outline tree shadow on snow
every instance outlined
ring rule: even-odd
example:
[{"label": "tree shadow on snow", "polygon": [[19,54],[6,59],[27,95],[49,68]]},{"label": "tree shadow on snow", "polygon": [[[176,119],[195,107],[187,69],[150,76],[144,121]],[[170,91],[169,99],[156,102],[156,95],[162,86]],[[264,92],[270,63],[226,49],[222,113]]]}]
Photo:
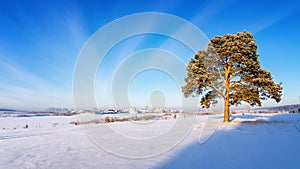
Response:
[{"label": "tree shadow on snow", "polygon": [[[170,154],[167,160],[159,164],[154,168],[159,169],[209,169],[217,169],[221,168],[232,169],[260,169],[270,168],[275,169],[288,168],[292,169],[300,168],[300,164],[298,160],[300,156],[300,146],[299,144],[300,136],[291,125],[287,124],[278,125],[274,127],[274,124],[253,124],[241,123],[237,124],[227,123],[222,123],[220,128],[215,132],[207,142],[201,144],[196,141],[183,148],[180,148],[173,150],[174,152]],[[284,118],[294,118],[292,117],[286,117],[279,115],[269,116],[269,120],[276,120]],[[253,118],[262,117],[258,115],[254,115],[250,116],[246,116]],[[300,119],[300,115],[296,117]]]}]

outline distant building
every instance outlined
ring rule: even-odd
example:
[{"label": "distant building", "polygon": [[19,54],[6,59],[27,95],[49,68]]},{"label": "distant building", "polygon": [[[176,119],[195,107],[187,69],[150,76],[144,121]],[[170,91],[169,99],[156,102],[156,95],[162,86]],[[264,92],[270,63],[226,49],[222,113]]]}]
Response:
[{"label": "distant building", "polygon": [[179,110],[174,109],[170,109],[169,112],[174,113],[179,113]]},{"label": "distant building", "polygon": [[137,111],[140,113],[151,113],[152,111],[148,109],[141,109]]},{"label": "distant building", "polygon": [[164,111],[164,109],[162,108],[155,108],[151,111],[154,113],[163,113]]},{"label": "distant building", "polygon": [[60,108],[54,107],[50,107],[46,109],[46,112],[67,112],[70,110],[67,108]]},{"label": "distant building", "polygon": [[137,109],[134,107],[132,107],[128,109],[128,112],[134,114],[138,113],[137,112]]}]

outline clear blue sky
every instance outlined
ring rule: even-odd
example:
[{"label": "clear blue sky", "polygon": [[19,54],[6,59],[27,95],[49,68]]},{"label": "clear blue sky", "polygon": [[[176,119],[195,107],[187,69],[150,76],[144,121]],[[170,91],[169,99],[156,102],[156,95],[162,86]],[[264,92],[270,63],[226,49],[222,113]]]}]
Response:
[{"label": "clear blue sky", "polygon": [[[270,0],[266,1],[210,0],[204,1],[200,0],[148,1],[144,0],[134,1],[122,0],[116,1],[112,0],[106,1],[78,1],[72,0],[68,1],[52,0],[37,1],[29,0],[0,0],[0,108],[29,109],[29,110],[42,109],[53,106],[58,107],[73,107],[72,88],[72,81],[76,60],[81,49],[90,36],[107,23],[126,15],[141,12],[162,12],[178,16],[189,21],[194,24],[210,38],[227,33],[234,33],[246,30],[253,33],[259,47],[258,51],[262,67],[272,72],[275,82],[283,82],[284,91],[281,103],[277,104],[273,101],[264,102],[263,106],[273,106],[299,103],[300,89],[299,69],[300,57],[299,51],[300,47],[300,1],[289,0],[281,1]],[[158,77],[155,71],[146,71],[143,76],[138,76],[132,81],[132,85],[128,90],[132,94],[131,101],[135,102],[136,106],[143,106],[148,104],[149,91],[157,89],[157,84],[163,88],[173,80],[165,74],[161,73]],[[105,75],[110,76],[106,71],[102,77],[101,73],[105,67],[100,67],[96,81],[95,96],[99,106],[107,107],[112,106],[110,99],[103,100],[105,97],[109,98],[109,91],[99,83],[105,79]],[[140,49],[151,47],[156,47],[155,43],[164,37],[136,37],[128,40],[140,43]],[[106,57],[103,63],[109,63],[116,66],[121,60],[111,54]],[[157,81],[161,82],[151,86],[148,82],[145,88],[141,88],[141,82],[154,76]],[[167,88],[165,92],[171,94],[177,92],[178,86],[174,85]],[[186,51],[186,55],[181,58],[186,64],[193,54]],[[169,106],[176,106],[177,101],[171,99]],[[146,92],[142,90],[147,90],[147,95],[137,95]],[[113,65],[108,72],[114,72]],[[172,45],[166,48],[172,51]],[[177,48],[174,41],[173,48]],[[123,49],[127,46],[123,43]],[[128,54],[133,51],[127,50]],[[140,92],[134,94],[135,90]]]}]

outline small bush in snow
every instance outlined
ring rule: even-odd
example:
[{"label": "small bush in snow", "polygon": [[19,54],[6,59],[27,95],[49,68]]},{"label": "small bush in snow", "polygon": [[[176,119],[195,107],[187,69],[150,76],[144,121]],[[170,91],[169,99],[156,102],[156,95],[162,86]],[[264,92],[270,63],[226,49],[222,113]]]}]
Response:
[{"label": "small bush in snow", "polygon": [[109,117],[105,117],[104,120],[105,123],[109,123],[110,122],[110,118]]},{"label": "small bush in snow", "polygon": [[114,122],[114,118],[112,118],[111,117],[110,122]]}]

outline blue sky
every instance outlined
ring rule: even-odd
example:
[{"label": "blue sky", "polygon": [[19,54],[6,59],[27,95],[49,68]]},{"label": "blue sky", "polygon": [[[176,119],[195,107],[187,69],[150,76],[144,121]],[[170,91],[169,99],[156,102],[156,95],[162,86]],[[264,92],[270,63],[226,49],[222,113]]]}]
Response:
[{"label": "blue sky", "polygon": [[[185,0],[163,1],[148,1],[144,0],[136,1],[77,1],[73,0],[65,1],[1,0],[0,8],[0,107],[31,110],[42,110],[48,107],[73,107],[72,86],[73,74],[77,58],[86,41],[101,27],[110,22],[126,15],[142,12],[162,12],[178,16],[194,24],[209,38],[227,33],[234,33],[246,30],[253,33],[259,47],[258,51],[262,67],[272,72],[275,82],[283,82],[284,89],[282,100],[278,105],[273,101],[265,101],[263,106],[273,106],[299,103],[300,90],[299,69],[300,58],[299,54],[300,44],[298,39],[300,35],[300,2],[291,0],[279,1],[265,1],[211,0],[203,1]],[[95,82],[95,96],[98,107],[108,107],[113,106],[110,90],[109,82],[103,82],[111,77],[122,59],[138,49],[142,49],[160,47],[165,44],[165,37],[154,36],[139,36],[128,39],[112,49],[111,53],[106,56],[99,67]],[[133,105],[140,107],[149,104],[149,96],[153,90],[160,89],[165,90],[167,106],[176,107],[178,100],[174,99],[180,96],[180,91],[172,79],[164,73],[160,73],[154,70],[149,70],[133,79],[128,91]],[[193,53],[180,47],[171,40],[163,48],[179,55],[183,62],[187,63]],[[133,43],[135,47],[131,49]]]}]

